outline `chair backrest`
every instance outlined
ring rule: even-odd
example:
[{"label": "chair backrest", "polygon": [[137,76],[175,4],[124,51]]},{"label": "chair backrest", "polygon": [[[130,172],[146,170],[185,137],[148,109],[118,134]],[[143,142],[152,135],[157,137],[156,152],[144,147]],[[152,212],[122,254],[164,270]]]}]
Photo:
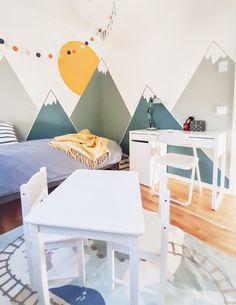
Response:
[{"label": "chair backrest", "polygon": [[46,168],[42,167],[39,172],[35,173],[26,184],[21,185],[20,190],[21,198],[22,214],[23,218],[29,213],[31,209],[39,204],[48,194],[47,179],[47,175]]},{"label": "chair backrest", "polygon": [[197,157],[197,153],[195,144],[194,143],[191,138],[188,137],[183,131],[175,130],[164,130],[159,133],[156,138],[157,143],[168,144],[166,145],[177,146],[181,146],[188,147],[192,148],[194,157]]}]

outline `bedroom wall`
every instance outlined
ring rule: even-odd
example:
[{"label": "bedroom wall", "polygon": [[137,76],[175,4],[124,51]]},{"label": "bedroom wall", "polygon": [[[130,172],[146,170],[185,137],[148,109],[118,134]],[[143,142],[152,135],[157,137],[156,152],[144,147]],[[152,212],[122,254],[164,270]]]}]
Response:
[{"label": "bedroom wall", "polygon": [[[103,132],[103,125],[107,133],[113,131],[110,135],[118,141],[129,127],[129,121],[133,116],[142,97],[144,89],[148,85],[154,93],[162,99],[164,107],[168,113],[168,117],[173,117],[179,124],[183,119],[175,107],[192,79],[212,42],[215,41],[234,63],[236,59],[236,42],[234,38],[236,33],[235,1],[229,0],[226,5],[224,0],[197,1],[179,0],[116,1],[117,15],[114,20],[113,29],[108,38],[102,43],[94,34],[94,27],[82,20],[84,16],[76,10],[65,1],[60,1],[61,11],[57,1],[43,1],[39,2],[10,0],[3,3],[0,23],[1,33],[8,41],[9,47],[0,45],[7,59],[39,113],[51,89],[73,126],[77,129],[86,125],[87,118],[92,129]],[[101,81],[93,86],[89,83],[81,97],[68,87],[61,76],[56,59],[63,46],[70,41],[79,41],[83,43],[92,36],[96,37],[93,43],[89,41],[89,45],[99,59],[103,58],[108,67],[109,73],[117,89],[116,95],[121,112],[116,117],[114,107],[110,107],[109,100],[117,100]],[[192,99],[185,108],[191,113],[196,110],[195,100],[188,96]],[[141,114],[138,126],[145,125],[146,113]],[[229,168],[229,177],[233,176],[233,167],[236,161],[232,159]],[[19,47],[19,55],[12,51],[11,46],[16,43]],[[82,100],[90,100],[92,96],[95,102],[99,97],[99,102],[82,104]],[[206,113],[206,120],[210,120],[215,109]],[[55,55],[53,61],[46,58],[49,51]],[[34,54],[39,50],[42,54],[42,58],[36,58]],[[26,47],[31,50],[31,55],[27,56],[24,51]],[[93,2],[81,1],[85,5],[92,6]],[[165,120],[163,123],[169,128],[172,123]],[[221,100],[219,105],[224,105],[231,102]],[[236,186],[236,175],[230,183]],[[99,5],[97,12],[103,10],[105,6]],[[234,128],[232,134],[232,142],[236,138]],[[107,101],[105,107],[101,103],[102,99]],[[230,126],[235,126],[235,122],[231,121]],[[92,82],[94,73],[90,73]],[[122,125],[118,133],[114,132]],[[102,96],[102,92],[106,93],[107,97]],[[75,72],[73,77],[79,77]],[[117,121],[122,124],[116,126]],[[230,83],[235,80],[231,77]],[[92,91],[86,89],[90,87]],[[78,109],[80,114],[76,113]]]},{"label": "bedroom wall", "polygon": [[[158,113],[154,114],[154,121],[158,127],[173,128],[173,126],[180,127],[186,117],[192,115],[199,119],[206,119],[208,130],[224,130],[228,132],[229,138],[228,144],[226,186],[230,184],[231,192],[236,193],[236,176],[234,172],[235,165],[233,145],[235,139],[235,130],[232,129],[236,116],[232,117],[232,113],[235,109],[234,105],[236,42],[234,38],[236,33],[236,21],[235,17],[236,5],[234,1],[225,2],[220,0],[198,1],[155,1],[149,0],[144,2],[138,2],[118,3],[119,16],[124,26],[118,24],[109,40],[105,43],[104,57],[116,83],[126,103],[133,118],[128,129],[143,128],[147,127],[146,108],[144,103],[143,94],[144,89],[149,86],[153,93],[162,99],[163,106],[157,105],[156,109],[160,109],[162,117]],[[211,174],[212,166],[211,153],[205,150],[200,152],[203,171],[203,181],[211,183]],[[213,49],[209,61],[213,60],[218,56],[218,62],[204,66],[208,49]],[[218,63],[228,59],[228,71],[218,72]],[[216,114],[217,105],[227,106],[227,114],[221,116]],[[127,132],[121,143],[123,147],[127,146]],[[217,48],[210,48],[213,44]],[[198,73],[201,74],[197,80]]]}]

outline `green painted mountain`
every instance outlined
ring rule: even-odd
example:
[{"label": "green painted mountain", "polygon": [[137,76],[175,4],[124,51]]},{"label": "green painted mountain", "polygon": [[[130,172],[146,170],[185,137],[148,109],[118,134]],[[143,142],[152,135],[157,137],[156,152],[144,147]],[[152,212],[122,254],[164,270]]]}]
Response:
[{"label": "green painted mountain", "polygon": [[54,94],[50,91],[34,123],[28,136],[27,140],[41,139],[46,138],[52,138],[56,136],[71,133],[75,133],[77,132],[71,121],[67,115],[59,102],[56,98]]},{"label": "green painted mountain", "polygon": [[[131,117],[127,108],[107,68],[105,72],[100,72],[97,68],[94,74],[74,110],[71,116],[71,120],[78,130],[88,128],[91,132],[110,139],[114,140],[119,143],[127,127]],[[106,67],[103,61],[99,63]]]}]

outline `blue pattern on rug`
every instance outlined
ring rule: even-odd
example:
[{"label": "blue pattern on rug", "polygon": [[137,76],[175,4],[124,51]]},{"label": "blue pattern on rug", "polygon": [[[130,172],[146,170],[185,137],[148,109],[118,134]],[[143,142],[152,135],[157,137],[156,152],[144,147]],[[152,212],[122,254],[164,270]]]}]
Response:
[{"label": "blue pattern on rug", "polygon": [[97,291],[93,289],[82,287],[71,285],[66,285],[56,288],[51,288],[50,291],[57,296],[63,299],[72,305],[76,305],[80,304],[80,302],[84,305],[106,305],[104,300],[100,293]]}]

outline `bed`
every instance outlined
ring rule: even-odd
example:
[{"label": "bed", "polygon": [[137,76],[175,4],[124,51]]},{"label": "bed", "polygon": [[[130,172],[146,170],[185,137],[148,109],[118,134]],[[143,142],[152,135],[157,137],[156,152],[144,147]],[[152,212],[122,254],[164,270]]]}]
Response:
[{"label": "bed", "polygon": [[[48,145],[49,139],[43,139],[39,140],[32,140],[24,142],[7,145],[0,145],[0,203],[5,203],[19,198],[19,189],[20,185],[28,181],[33,174],[38,171],[40,167],[45,166],[47,169],[49,187],[53,187],[59,184],[71,174],[75,169],[86,169],[87,166],[67,155],[64,152],[54,149]],[[101,164],[96,169],[105,169],[110,168],[116,164],[121,160],[122,154],[121,147],[115,142],[109,139],[108,146],[110,154],[108,158]]]}]

